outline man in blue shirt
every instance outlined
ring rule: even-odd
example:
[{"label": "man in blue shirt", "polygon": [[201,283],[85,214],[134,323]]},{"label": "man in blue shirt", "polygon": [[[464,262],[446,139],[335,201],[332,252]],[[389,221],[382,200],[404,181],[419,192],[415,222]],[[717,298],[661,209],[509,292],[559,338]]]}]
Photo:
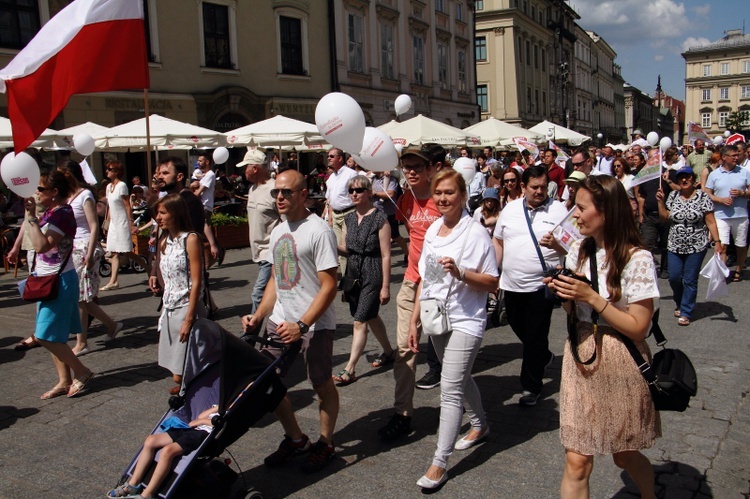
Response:
[{"label": "man in blue shirt", "polygon": [[738,148],[732,144],[721,149],[722,164],[709,175],[706,184],[706,189],[714,203],[714,211],[720,239],[723,245],[728,245],[732,235],[737,249],[737,266],[732,280],[737,282],[742,280],[742,272],[747,255],[748,211],[748,197],[750,197],[750,171],[738,166],[739,154]]}]

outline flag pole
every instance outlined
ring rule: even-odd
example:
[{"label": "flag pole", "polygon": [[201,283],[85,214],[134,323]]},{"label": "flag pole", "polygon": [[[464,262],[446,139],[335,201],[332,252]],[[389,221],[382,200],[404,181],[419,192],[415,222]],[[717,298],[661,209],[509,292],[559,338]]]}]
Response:
[{"label": "flag pole", "polygon": [[147,146],[146,150],[147,156],[147,179],[148,185],[150,188],[153,180],[152,169],[151,148],[150,131],[149,104],[148,93],[148,89],[144,89],[144,107],[146,122],[146,138]]}]

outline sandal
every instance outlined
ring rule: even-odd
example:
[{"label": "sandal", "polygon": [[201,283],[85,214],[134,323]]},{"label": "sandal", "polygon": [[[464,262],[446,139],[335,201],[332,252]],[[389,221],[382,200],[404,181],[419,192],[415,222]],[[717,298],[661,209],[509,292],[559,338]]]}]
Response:
[{"label": "sandal", "polygon": [[734,271],[732,282],[739,282],[743,281],[743,278],[741,272],[737,271]]},{"label": "sandal", "polygon": [[17,351],[26,351],[41,346],[35,339],[33,336],[30,336],[15,345],[14,349]]},{"label": "sandal", "polygon": [[345,370],[340,371],[337,375],[333,376],[333,380],[341,386],[345,386],[355,382],[358,379],[355,374],[348,371],[349,370],[343,369]]},{"label": "sandal", "polygon": [[678,320],[678,324],[681,326],[689,326],[690,324],[690,319],[686,317],[680,317]]},{"label": "sandal", "polygon": [[679,318],[681,316],[680,311],[679,309],[675,309],[674,312],[674,317]]},{"label": "sandal", "polygon": [[86,384],[95,376],[94,372],[90,371],[88,375],[85,376],[80,379],[74,379],[71,385],[67,394],[68,398],[71,398],[75,396],[84,392],[86,388]]},{"label": "sandal", "polygon": [[59,397],[68,393],[70,387],[56,387],[41,395],[40,400],[47,400]]},{"label": "sandal", "polygon": [[140,494],[144,489],[143,485],[133,486],[128,483],[125,483],[111,490],[107,493],[106,497],[110,498],[129,497],[140,497]]},{"label": "sandal", "polygon": [[379,368],[391,364],[395,359],[396,350],[392,350],[392,353],[389,355],[382,353],[371,363],[372,367]]}]

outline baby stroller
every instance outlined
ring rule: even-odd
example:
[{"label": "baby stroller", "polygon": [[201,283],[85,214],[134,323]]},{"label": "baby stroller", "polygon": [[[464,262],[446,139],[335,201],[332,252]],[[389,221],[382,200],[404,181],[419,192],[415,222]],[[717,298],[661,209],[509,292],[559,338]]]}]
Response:
[{"label": "baby stroller", "polygon": [[[150,433],[160,433],[162,423],[175,416],[186,424],[214,404],[218,404],[217,415],[212,418],[213,429],[195,451],[174,461],[170,475],[164,480],[155,498],[186,498],[229,497],[238,474],[216,458],[268,412],[274,411],[287,392],[275,369],[283,355],[274,361],[259,352],[249,343],[224,330],[214,322],[200,318],[194,322],[189,338],[180,394],[169,399],[170,408]],[[118,485],[125,483],[133,473],[141,448],[120,479]],[[245,496],[244,490],[241,497],[262,498],[260,492],[250,488]],[[143,482],[148,483],[155,466],[152,465]],[[160,451],[155,458],[155,462],[160,458]]]}]

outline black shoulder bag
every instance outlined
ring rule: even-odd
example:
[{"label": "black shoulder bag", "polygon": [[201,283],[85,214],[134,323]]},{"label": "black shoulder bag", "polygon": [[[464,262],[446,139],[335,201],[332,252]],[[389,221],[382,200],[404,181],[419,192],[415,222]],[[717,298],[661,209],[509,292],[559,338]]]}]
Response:
[{"label": "black shoulder bag", "polygon": [[[651,364],[648,363],[630,338],[618,332],[621,339],[648,385],[657,410],[682,412],[688,407],[690,398],[697,394],[697,374],[693,365],[687,355],[680,350],[664,348],[667,341],[659,327],[652,327],[651,331],[657,343],[662,349],[654,355]],[[595,254],[590,257],[592,282],[595,289],[598,293],[598,277],[596,273],[596,262]],[[571,346],[575,360],[581,362],[578,358],[573,336],[571,336]],[[596,326],[598,319],[598,314],[592,310],[592,320]],[[582,364],[590,364],[595,359],[595,350],[592,359]]]}]

